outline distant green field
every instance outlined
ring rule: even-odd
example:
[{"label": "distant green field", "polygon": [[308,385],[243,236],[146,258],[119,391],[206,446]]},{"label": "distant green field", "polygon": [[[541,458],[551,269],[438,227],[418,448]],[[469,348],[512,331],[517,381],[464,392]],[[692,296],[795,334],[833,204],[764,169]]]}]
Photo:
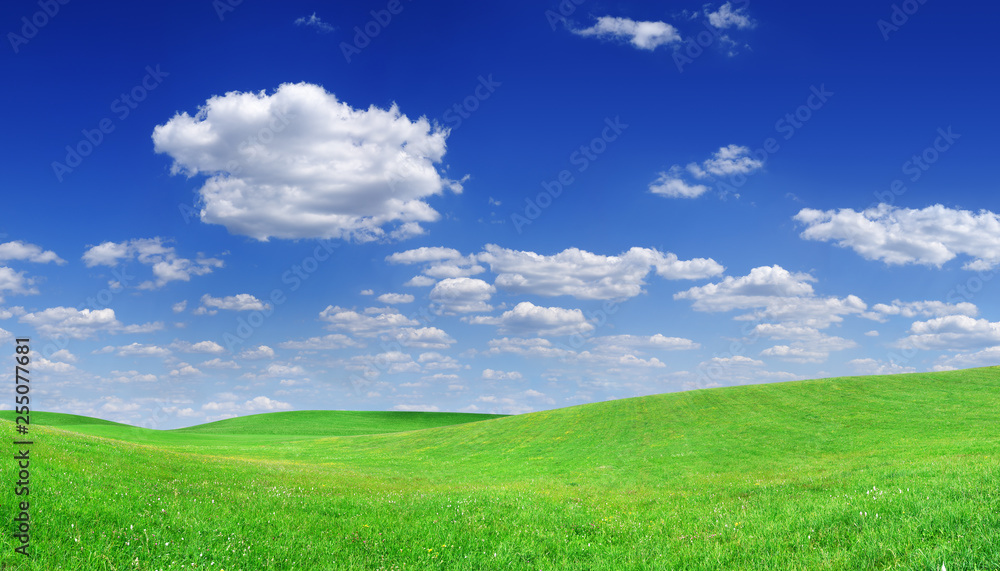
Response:
[{"label": "distant green field", "polygon": [[457,413],[340,411],[295,411],[253,415],[224,420],[177,430],[176,432],[207,434],[247,434],[333,436],[346,436],[387,433],[426,429],[503,417],[505,415],[493,415]]},{"label": "distant green field", "polygon": [[[34,413],[32,429],[32,561],[14,555],[10,532],[0,540],[1,560],[11,569],[208,569],[229,571],[271,569],[893,569],[1000,569],[1000,367],[938,373],[845,378],[704,390],[628,399],[502,418],[423,413],[351,413],[312,411],[258,415],[174,431],[151,431],[100,421]],[[13,448],[1,461],[3,509],[13,514]],[[15,438],[12,423],[0,420],[5,441]]]},{"label": "distant green field", "polygon": [[[32,413],[32,425],[54,427],[79,433],[140,443],[194,447],[214,446],[227,448],[312,439],[325,436],[352,436],[412,431],[504,417],[505,415],[446,413],[362,411],[292,411],[244,416],[175,430],[155,430],[131,426],[83,416],[44,412]],[[14,420],[14,411],[0,411],[0,419]]]}]

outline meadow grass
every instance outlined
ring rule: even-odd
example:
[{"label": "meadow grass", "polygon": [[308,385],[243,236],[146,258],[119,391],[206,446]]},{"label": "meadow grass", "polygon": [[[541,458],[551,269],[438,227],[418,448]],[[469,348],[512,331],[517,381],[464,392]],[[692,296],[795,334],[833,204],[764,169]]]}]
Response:
[{"label": "meadow grass", "polygon": [[[0,561],[17,570],[321,569],[918,569],[951,571],[1000,568],[1000,462],[1000,367],[948,372],[830,379],[664,394],[470,422],[475,416],[417,417],[314,412],[267,414],[174,431],[151,431],[100,421],[35,413],[32,428],[32,560],[14,554],[9,532],[0,539]],[[13,448],[2,461],[4,510],[13,515]],[[12,422],[0,419],[0,435],[9,443],[14,438]]]}]

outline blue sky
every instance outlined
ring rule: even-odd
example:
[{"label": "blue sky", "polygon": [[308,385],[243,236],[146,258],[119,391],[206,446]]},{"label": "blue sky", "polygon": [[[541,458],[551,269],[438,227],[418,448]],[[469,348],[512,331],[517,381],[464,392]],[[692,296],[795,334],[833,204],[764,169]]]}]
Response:
[{"label": "blue sky", "polygon": [[10,1],[3,6],[6,127],[0,252],[0,341],[29,336],[34,349],[33,407],[164,428],[277,410],[334,409],[519,413],[644,394],[842,375],[942,370],[995,364],[1000,357],[1000,310],[994,278],[1000,258],[1000,205],[995,192],[996,8],[967,2],[728,3],[563,1],[490,3],[397,1],[265,3],[203,0],[136,4]]}]

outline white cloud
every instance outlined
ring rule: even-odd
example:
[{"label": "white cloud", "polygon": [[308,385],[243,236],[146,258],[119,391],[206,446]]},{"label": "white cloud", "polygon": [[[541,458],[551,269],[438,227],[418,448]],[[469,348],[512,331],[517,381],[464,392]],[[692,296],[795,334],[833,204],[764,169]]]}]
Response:
[{"label": "white cloud", "polygon": [[854,369],[856,374],[865,375],[899,374],[916,372],[915,368],[901,365],[891,361],[887,362],[869,358],[862,358],[849,361],[848,364]]},{"label": "white cloud", "polygon": [[433,125],[424,117],[412,122],[394,105],[386,110],[373,106],[356,110],[315,84],[283,84],[273,94],[232,92],[210,98],[194,117],[182,112],[153,130],[155,151],[173,157],[172,172],[191,176],[202,173],[210,177],[200,189],[202,222],[224,225],[230,232],[263,240],[275,237],[288,239],[350,237],[360,241],[386,237],[385,227],[397,224],[395,238],[422,233],[420,223],[436,221],[440,215],[423,200],[448,188],[460,193],[460,183],[442,177],[434,165],[444,158],[448,130]]},{"label": "white cloud", "polygon": [[256,413],[289,410],[293,408],[290,403],[273,400],[265,396],[258,396],[242,403],[231,401],[218,402],[214,401],[207,403],[201,407],[203,411],[232,414],[251,414]]},{"label": "white cloud", "polygon": [[702,184],[690,184],[684,181],[679,175],[680,171],[679,167],[675,166],[667,171],[659,173],[658,178],[649,184],[649,190],[653,193],[672,198],[696,198],[709,190],[708,187]]},{"label": "white cloud", "polygon": [[261,345],[255,348],[251,348],[244,351],[239,354],[239,358],[247,360],[272,359],[275,357],[275,353],[273,349],[266,345]]},{"label": "white cloud", "polygon": [[727,275],[722,282],[697,287],[675,294],[674,298],[693,300],[694,309],[701,311],[721,311],[766,305],[772,298],[785,298],[810,296],[814,294],[812,286],[808,283],[817,281],[811,275],[803,273],[792,273],[777,265],[754,267],[748,275],[736,278]]},{"label": "white cloud", "polygon": [[50,355],[53,360],[72,363],[77,362],[77,357],[67,349],[61,349]]},{"label": "white cloud", "polygon": [[727,2],[713,12],[704,11],[711,25],[720,29],[727,29],[733,27],[740,29],[746,29],[755,27],[755,22],[751,20],[746,11],[746,5],[739,8],[733,9],[731,2]]},{"label": "white cloud", "polygon": [[414,296],[410,294],[387,293],[381,295],[377,298],[381,303],[392,304],[403,304],[412,303],[414,300]]},{"label": "white cloud", "polygon": [[23,260],[38,263],[46,263],[53,262],[59,265],[67,263],[51,250],[47,251],[36,245],[19,241],[12,241],[0,244],[0,261],[17,260]]},{"label": "white cloud", "polygon": [[62,375],[79,372],[79,370],[74,366],[68,363],[50,360],[43,357],[39,357],[32,360],[31,365],[31,370],[43,373]]},{"label": "white cloud", "polygon": [[[372,337],[384,333],[388,333],[403,327],[410,327],[418,325],[417,321],[410,319],[390,308],[368,308],[364,314],[336,306],[328,306],[319,314],[321,320],[328,323],[327,328],[344,330],[354,335],[364,337]],[[371,309],[379,310],[378,314],[372,315],[368,314]]]},{"label": "white cloud", "polygon": [[598,350],[594,352],[584,351],[577,354],[573,359],[580,361],[609,368],[604,372],[615,373],[621,372],[623,367],[658,368],[664,368],[666,365],[657,358],[643,359],[633,354],[629,353],[610,352],[605,350]]},{"label": "white cloud", "polygon": [[524,377],[520,372],[514,371],[505,372],[503,371],[491,369],[484,369],[482,373],[482,378],[486,380],[520,380]]},{"label": "white cloud", "polygon": [[710,174],[722,177],[740,174],[749,174],[763,167],[763,162],[752,157],[749,147],[731,144],[716,151],[713,156],[702,163],[702,168]]},{"label": "white cloud", "polygon": [[398,404],[393,407],[393,410],[399,411],[422,412],[438,412],[440,411],[439,407],[432,405],[422,405]]},{"label": "white cloud", "polygon": [[132,356],[145,357],[165,357],[171,354],[170,349],[154,345],[148,345],[135,342],[128,345],[120,346],[119,347],[107,346],[102,349],[94,352],[99,354],[115,352],[117,356],[126,357]]},{"label": "white cloud", "polygon": [[404,328],[399,330],[395,337],[396,341],[400,343],[403,347],[411,348],[431,348],[442,349],[447,348],[457,341],[451,337],[443,330],[433,327],[417,328]]},{"label": "white cloud", "polygon": [[461,278],[479,274],[486,270],[477,261],[474,255],[464,256],[454,249],[439,247],[422,247],[416,249],[395,253],[386,257],[387,261],[394,264],[426,264],[422,271],[424,275],[415,277],[403,285],[419,287],[433,285],[437,279]]},{"label": "white cloud", "polygon": [[625,352],[625,349],[647,349],[673,351],[678,350],[690,350],[700,348],[699,344],[689,339],[674,337],[667,337],[661,334],[656,334],[651,336],[625,335],[594,337],[587,341],[607,351]]},{"label": "white cloud", "polygon": [[494,286],[480,279],[463,277],[445,279],[437,283],[429,294],[435,312],[452,314],[490,311],[494,308],[488,302],[496,290]]},{"label": "white cloud", "polygon": [[299,341],[289,341],[278,344],[280,348],[297,350],[312,351],[321,351],[339,349],[349,347],[363,347],[364,344],[354,340],[347,336],[342,334],[331,334],[321,337],[314,337]]},{"label": "white cloud", "polygon": [[187,300],[183,300],[172,305],[172,311],[175,313],[181,313],[186,309],[187,305]]},{"label": "white cloud", "polygon": [[792,340],[790,345],[777,345],[763,350],[760,354],[798,363],[819,363],[827,360],[830,352],[844,350],[857,347],[857,343],[852,340],[827,335],[813,327],[802,325],[762,323],[755,326],[753,332],[760,336],[775,339]]},{"label": "white cloud", "polygon": [[0,307],[0,320],[6,319],[10,319],[11,317],[24,315],[25,311],[22,306],[12,306],[14,307],[4,308]]},{"label": "white cloud", "polygon": [[425,287],[433,285],[436,283],[436,280],[427,276],[419,275],[412,278],[404,284],[404,286],[413,287]]},{"label": "white cloud", "polygon": [[1000,345],[1000,322],[991,322],[985,319],[976,319],[963,315],[952,315],[930,319],[926,321],[917,321],[912,324],[909,331],[909,336],[897,342],[897,346],[928,350],[948,349],[961,350],[987,346]]},{"label": "white cloud", "polygon": [[860,212],[849,209],[823,211],[804,208],[793,218],[807,227],[800,235],[804,239],[835,242],[837,246],[850,248],[867,260],[880,260],[889,265],[918,264],[940,267],[962,253],[972,259],[963,264],[963,269],[982,270],[994,267],[1000,260],[1000,215],[986,210],[976,213],[966,210],[951,209],[939,204],[918,210],[881,204]]},{"label": "white cloud", "polygon": [[939,301],[927,301],[905,302],[895,300],[889,304],[875,304],[870,312],[866,312],[863,316],[877,321],[885,322],[887,316],[900,316],[908,318],[921,317],[939,317],[951,315],[965,315],[974,318],[978,313],[977,305],[967,302],[962,302],[951,304]]},{"label": "white cloud", "polygon": [[219,358],[216,358],[200,363],[200,366],[215,369],[231,369],[236,370],[242,368],[234,361],[224,361]]},{"label": "white cloud", "polygon": [[580,299],[612,299],[633,297],[641,293],[647,275],[653,270],[661,277],[667,279],[698,279],[721,274],[724,268],[712,259],[698,258],[681,262],[674,253],[663,253],[655,249],[634,247],[618,256],[603,256],[573,247],[551,256],[541,255],[533,252],[510,250],[489,243],[477,258],[486,263],[496,275],[495,287],[513,293],[551,296],[568,295]]},{"label": "white cloud", "polygon": [[829,352],[811,350],[805,347],[799,346],[778,345],[763,350],[759,355],[774,357],[791,362],[806,363],[820,363],[826,360],[829,356]]},{"label": "white cloud", "polygon": [[201,297],[201,305],[194,313],[199,315],[204,314],[215,314],[217,310],[242,311],[265,310],[270,309],[270,305],[263,302],[252,295],[243,293],[232,296],[228,296],[220,298],[216,298],[206,294]]},{"label": "white cloud", "polygon": [[940,357],[937,361],[934,370],[949,370],[961,368],[967,368],[989,366],[996,366],[1000,361],[1000,345],[986,348],[975,352],[958,354]]},{"label": "white cloud", "polygon": [[88,268],[100,265],[113,267],[124,261],[136,259],[142,264],[151,266],[152,272],[156,279],[141,283],[138,287],[142,289],[154,289],[163,286],[171,281],[190,281],[191,276],[209,275],[214,269],[224,267],[223,261],[216,258],[207,258],[199,254],[196,260],[178,257],[174,247],[164,245],[163,239],[159,237],[149,239],[136,239],[119,243],[107,242],[87,248],[82,258]]},{"label": "white cloud", "polygon": [[128,403],[118,397],[113,396],[104,397],[105,402],[101,407],[101,412],[106,413],[111,413],[134,412],[140,409],[141,405],[135,402]]},{"label": "white cloud", "polygon": [[373,355],[356,355],[348,360],[345,369],[363,371],[367,378],[377,378],[381,373],[392,374],[421,372],[421,365],[414,360],[410,354],[399,351],[385,351],[385,352]]},{"label": "white cloud", "polygon": [[300,366],[281,363],[270,363],[260,371],[260,376],[269,377],[300,376],[306,375],[306,371]]},{"label": "white cloud", "polygon": [[324,22],[313,12],[309,17],[299,17],[294,21],[295,25],[301,26],[312,27],[321,32],[330,32],[335,29],[333,26]]},{"label": "white cloud", "polygon": [[4,292],[9,292],[15,294],[20,294],[24,295],[31,294],[39,294],[38,288],[32,287],[35,280],[25,277],[25,272],[15,272],[12,268],[0,266],[0,301],[3,301],[3,296]]},{"label": "white cloud", "polygon": [[735,355],[731,357],[715,357],[699,364],[697,368],[715,383],[724,382],[735,384],[744,384],[795,380],[800,377],[791,373],[778,371],[767,371],[765,362],[740,355]]},{"label": "white cloud", "polygon": [[695,178],[702,180],[711,180],[715,177],[731,177],[737,175],[747,175],[763,168],[764,164],[762,160],[753,157],[750,149],[745,146],[731,144],[719,148],[712,156],[701,163],[690,163],[682,170],[679,165],[674,165],[665,172],[661,172],[656,180],[649,185],[649,190],[655,194],[673,198],[695,198],[710,190],[706,185],[686,182],[682,176],[684,171]]},{"label": "white cloud", "polygon": [[440,279],[465,277],[479,274],[486,270],[480,265],[476,264],[473,256],[469,256],[460,259],[437,263],[426,267],[423,271],[424,275],[433,278]]},{"label": "white cloud", "polygon": [[636,21],[626,18],[603,16],[598,18],[596,23],[592,27],[580,30],[571,30],[575,34],[583,36],[592,36],[604,39],[614,39],[628,42],[636,48],[646,50],[653,50],[662,45],[668,45],[681,42],[681,37],[677,30],[669,24],[659,21]]},{"label": "white cloud", "polygon": [[868,308],[861,299],[851,295],[844,298],[829,297],[821,298],[816,296],[809,282],[817,281],[811,275],[802,273],[792,273],[777,265],[753,268],[748,275],[736,278],[727,275],[721,282],[697,287],[675,294],[673,298],[691,300],[694,310],[709,312],[722,312],[737,309],[758,309],[758,311],[742,316],[737,319],[770,319],[805,324],[817,328],[823,328],[842,320],[841,315],[850,314],[860,314]]},{"label": "white cloud", "polygon": [[374,291],[371,289],[365,289],[360,291],[360,295],[366,296],[370,296],[374,294]]},{"label": "white cloud", "polygon": [[220,345],[213,341],[207,340],[191,344],[189,341],[177,340],[171,344],[171,348],[181,352],[190,353],[217,354],[225,353],[225,349]]},{"label": "white cloud", "polygon": [[203,374],[200,370],[189,364],[182,362],[177,365],[177,368],[170,371],[169,375],[173,377],[191,377],[200,376]]},{"label": "white cloud", "polygon": [[486,354],[494,355],[508,353],[528,357],[561,358],[576,355],[572,350],[558,346],[548,339],[540,338],[511,338],[505,337],[500,339],[493,339],[488,342],[489,349]]},{"label": "white cloud", "polygon": [[586,320],[581,310],[538,306],[526,301],[518,303],[514,308],[497,317],[489,316],[477,316],[465,319],[470,323],[477,324],[497,325],[501,333],[544,335],[557,336],[588,332],[593,330],[594,326]]},{"label": "white cloud", "polygon": [[425,370],[453,370],[461,368],[461,366],[456,359],[436,352],[426,352],[420,354],[417,360]]},{"label": "white cloud", "polygon": [[[128,242],[116,243],[108,241],[96,246],[92,246],[87,249],[82,257],[87,267],[92,267],[98,265],[105,265],[113,267],[121,261],[130,257],[135,255],[133,249],[138,245]],[[146,243],[152,240],[134,240],[133,243]]]},{"label": "white cloud", "polygon": [[444,260],[453,260],[462,258],[462,254],[457,250],[449,248],[439,247],[421,247],[418,248],[392,254],[386,257],[386,260],[395,264],[411,264],[432,262],[436,262]]},{"label": "white cloud", "polygon": [[158,377],[154,374],[144,373],[134,370],[124,371],[112,370],[111,373],[110,381],[121,383],[152,383],[158,381]]},{"label": "white cloud", "polygon": [[84,339],[96,336],[100,332],[113,334],[122,333],[145,333],[155,331],[163,328],[163,324],[159,322],[148,323],[141,325],[125,325],[116,319],[114,310],[110,308],[95,310],[86,309],[80,310],[68,307],[52,307],[39,312],[28,313],[20,317],[19,321],[33,326],[40,334],[48,336],[64,336],[76,339]]}]

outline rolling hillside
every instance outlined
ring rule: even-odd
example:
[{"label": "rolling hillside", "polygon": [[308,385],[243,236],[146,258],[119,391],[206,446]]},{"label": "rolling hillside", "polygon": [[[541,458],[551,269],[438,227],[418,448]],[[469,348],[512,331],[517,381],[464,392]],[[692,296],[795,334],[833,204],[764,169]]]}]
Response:
[{"label": "rolling hillside", "polygon": [[[460,415],[341,414],[338,422],[324,412],[269,413],[164,433],[39,413],[33,426],[34,544],[36,569],[208,569],[721,569],[941,569],[994,569],[1000,567],[1000,506],[997,450],[1000,437],[1000,368],[935,373],[829,379],[657,395],[456,424],[479,417]],[[9,442],[13,425],[0,421]]]}]

